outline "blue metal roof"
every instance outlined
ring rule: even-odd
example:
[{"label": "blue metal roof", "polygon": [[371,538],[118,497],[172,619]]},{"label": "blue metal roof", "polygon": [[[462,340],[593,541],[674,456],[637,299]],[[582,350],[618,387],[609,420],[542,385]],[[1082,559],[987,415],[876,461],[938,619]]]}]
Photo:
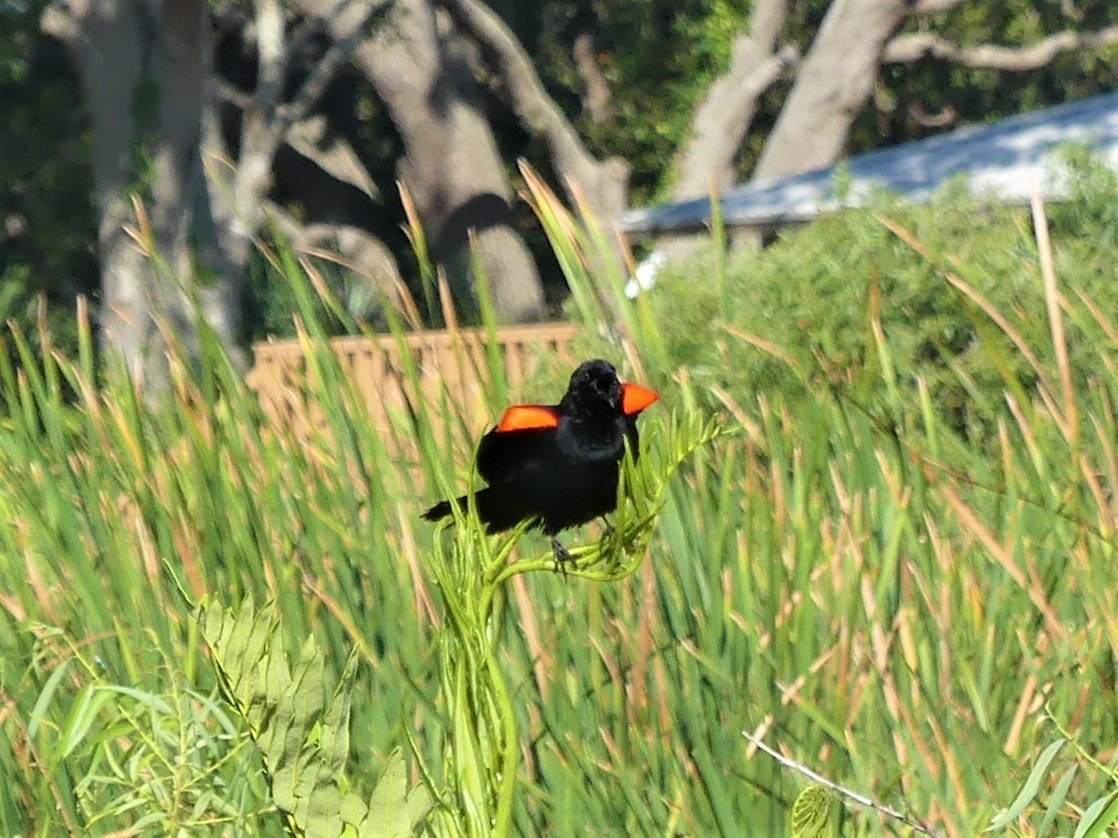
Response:
[{"label": "blue metal roof", "polygon": [[[888,190],[915,202],[928,202],[946,181],[964,174],[972,192],[1011,202],[1026,202],[1035,191],[1047,199],[1058,199],[1065,193],[1057,147],[1075,142],[1093,149],[1102,161],[1118,168],[1118,92],[1014,116],[988,125],[969,126],[938,136],[877,150],[850,158],[844,163],[849,187],[841,203],[834,194],[836,166],[832,166],[781,179],[741,184],[723,192],[720,198],[725,225],[759,227],[806,221],[817,215],[843,207],[863,205],[876,190]],[[704,198],[631,211],[621,215],[620,228],[629,233],[647,234],[691,231],[703,228],[710,220],[710,198]]]}]

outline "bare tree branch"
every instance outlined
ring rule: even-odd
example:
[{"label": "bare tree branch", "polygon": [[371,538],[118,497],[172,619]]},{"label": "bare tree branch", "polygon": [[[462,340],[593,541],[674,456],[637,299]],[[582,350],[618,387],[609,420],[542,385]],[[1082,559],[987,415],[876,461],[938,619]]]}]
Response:
[{"label": "bare tree branch", "polygon": [[344,224],[321,223],[305,224],[276,203],[265,199],[263,206],[268,216],[282,234],[287,237],[296,251],[330,261],[381,285],[394,294],[403,283],[396,261],[389,248],[379,239],[366,230]]},{"label": "bare tree branch", "polygon": [[680,176],[673,191],[674,200],[683,200],[706,194],[712,186],[719,189],[732,185],[734,178],[733,162],[756,111],[759,100],[769,88],[797,66],[800,58],[798,50],[792,45],[786,45],[757,64],[753,55],[714,83],[693,121],[693,136],[686,146],[679,166]]},{"label": "bare tree branch", "polygon": [[[243,258],[261,219],[260,206],[262,197],[267,189],[276,152],[295,124],[304,118],[321,96],[336,73],[352,54],[366,34],[369,21],[388,4],[371,4],[355,9],[357,23],[347,37],[333,40],[323,56],[317,61],[290,101],[282,102],[286,80],[292,71],[293,52],[286,36],[284,9],[279,0],[255,0],[255,28],[258,63],[258,81],[255,91],[246,95],[225,86],[220,91],[226,99],[236,102],[242,110],[240,153],[227,194],[229,198],[228,217],[230,239],[228,244],[236,260]],[[345,0],[339,6],[339,11],[355,4],[350,0]]]},{"label": "bare tree branch", "polygon": [[603,220],[610,221],[626,208],[629,165],[621,158],[610,158],[603,162],[596,159],[586,148],[566,116],[546,91],[530,58],[509,28],[491,9],[476,0],[439,0],[456,24],[477,41],[497,61],[513,107],[524,126],[535,135],[544,139],[551,151],[555,168],[580,186],[592,209]]},{"label": "bare tree branch", "polygon": [[743,731],[742,735],[753,745],[774,759],[781,765],[802,774],[813,782],[824,786],[853,801],[899,821],[915,831],[933,838],[940,838],[939,833],[930,827],[909,817],[890,806],[879,803],[871,798],[847,788],[827,778],[808,767],[789,759],[766,743],[762,738]]},{"label": "bare tree branch", "polygon": [[611,91],[603,73],[598,66],[593,51],[593,35],[589,32],[582,32],[574,40],[572,54],[575,66],[586,88],[581,102],[595,124],[603,124],[610,115],[610,107]]},{"label": "bare tree branch", "polygon": [[310,109],[318,101],[337,72],[351,57],[375,21],[383,17],[391,6],[391,0],[387,0],[377,6],[370,6],[363,11],[363,21],[345,37],[332,40],[331,45],[317,62],[294,96],[280,111],[281,123],[278,127],[283,133],[296,122],[305,118]]},{"label": "bare tree branch", "polygon": [[1017,47],[1009,47],[990,44],[971,46],[958,46],[932,33],[913,33],[897,36],[887,43],[882,63],[893,64],[911,63],[928,56],[966,67],[1020,72],[1038,69],[1048,65],[1061,53],[1084,50],[1099,50],[1118,43],[1118,25],[1091,32],[1067,30],[1051,35],[1033,44]]},{"label": "bare tree branch", "polygon": [[502,76],[510,90],[513,105],[519,117],[530,130],[539,135],[544,136],[553,144],[555,153],[565,157],[575,158],[585,153],[575,131],[562,112],[546,92],[529,57],[513,34],[499,17],[483,4],[472,0],[444,0],[442,4],[457,23],[475,38],[497,58],[503,71]]},{"label": "bare tree branch", "polygon": [[[342,137],[335,135],[328,136],[325,117],[313,116],[290,125],[282,138],[292,149],[338,180],[353,186],[375,200],[377,191],[373,180],[350,143]],[[215,86],[218,97],[241,111],[247,111],[256,105],[254,96],[220,80]],[[220,158],[228,157],[228,150],[224,148],[224,143],[210,144],[210,153]],[[220,138],[220,130],[215,130],[212,140]]]},{"label": "bare tree branch", "polygon": [[[540,318],[544,314],[543,293],[537,269],[516,227],[512,189],[503,167],[491,128],[476,100],[472,77],[465,62],[441,32],[434,0],[393,0],[382,25],[367,33],[353,54],[356,67],[371,82],[399,133],[404,149],[397,172],[415,200],[416,211],[429,237],[432,256],[448,273],[456,289],[465,294],[475,293],[475,256],[490,282],[492,296],[500,320],[521,322]],[[367,8],[383,9],[383,0],[294,0],[301,13],[321,18],[333,39],[346,40],[362,22]]]},{"label": "bare tree branch", "polygon": [[371,176],[350,143],[340,135],[327,133],[326,119],[321,116],[315,116],[292,125],[286,135],[286,141],[291,148],[339,181],[352,185],[374,200],[378,199],[378,191]]},{"label": "bare tree branch", "polygon": [[220,99],[229,103],[242,110],[246,110],[254,106],[255,102],[254,96],[221,79],[215,79],[213,83],[215,93]]},{"label": "bare tree branch", "polygon": [[270,120],[278,105],[283,92],[284,82],[287,71],[287,53],[285,45],[285,21],[283,9],[279,0],[255,0],[256,47],[258,68],[255,95],[256,111],[264,121]]},{"label": "bare tree branch", "polygon": [[712,186],[719,189],[727,187],[735,180],[734,161],[754,116],[761,96],[800,59],[795,47],[788,45],[773,53],[787,16],[788,0],[757,0],[749,20],[749,31],[737,37],[733,43],[730,69],[712,84],[692,120],[690,136],[679,155],[677,169],[679,176],[672,192],[673,200],[684,200],[708,194]]},{"label": "bare tree branch", "polygon": [[872,93],[879,71],[882,52],[911,12],[911,0],[837,0],[830,4],[799,69],[794,83],[773,129],[768,135],[752,177],[767,178],[789,175],[832,164],[843,151],[853,122],[864,109]]}]

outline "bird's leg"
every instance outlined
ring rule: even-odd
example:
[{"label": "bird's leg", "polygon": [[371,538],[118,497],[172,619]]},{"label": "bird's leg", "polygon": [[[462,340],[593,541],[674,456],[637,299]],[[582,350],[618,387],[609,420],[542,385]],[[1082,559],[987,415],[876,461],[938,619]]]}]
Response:
[{"label": "bird's leg", "polygon": [[602,537],[603,541],[610,539],[615,534],[616,530],[614,526],[605,515],[599,516],[604,526]]},{"label": "bird's leg", "polygon": [[550,539],[556,564],[555,568],[556,572],[562,572],[566,577],[567,567],[567,563],[574,561],[568,549],[563,546],[554,536]]}]

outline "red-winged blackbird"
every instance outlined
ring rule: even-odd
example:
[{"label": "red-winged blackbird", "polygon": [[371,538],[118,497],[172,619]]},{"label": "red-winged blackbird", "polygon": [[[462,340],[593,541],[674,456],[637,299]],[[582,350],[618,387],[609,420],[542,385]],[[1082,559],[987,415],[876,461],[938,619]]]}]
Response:
[{"label": "red-winged blackbird", "polygon": [[[581,363],[572,376],[566,393],[557,406],[527,405],[509,407],[496,427],[483,436],[477,454],[477,473],[490,485],[474,493],[478,513],[489,533],[507,530],[527,519],[535,519],[545,534],[553,537],[559,531],[601,517],[615,509],[620,466],[627,438],[635,458],[638,451],[637,415],[659,398],[658,393],[639,385],[620,381],[613,366],[603,359]],[[424,518],[437,521],[451,514],[451,501],[442,501],[424,512]],[[552,538],[558,559],[565,557],[565,550]],[[466,509],[467,497],[457,499],[459,507]]]}]

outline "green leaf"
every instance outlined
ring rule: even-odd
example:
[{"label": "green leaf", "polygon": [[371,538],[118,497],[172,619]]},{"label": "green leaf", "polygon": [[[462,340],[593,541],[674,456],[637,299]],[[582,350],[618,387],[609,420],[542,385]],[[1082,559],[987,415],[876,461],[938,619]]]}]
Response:
[{"label": "green leaf", "polygon": [[425,787],[419,786],[408,792],[404,761],[400,749],[395,749],[390,755],[371,798],[361,834],[375,836],[379,838],[404,838],[411,835],[417,822],[425,816],[431,805],[430,796]]},{"label": "green leaf", "polygon": [[1083,818],[1072,838],[1100,838],[1118,818],[1118,790],[1105,797],[1100,799],[1091,805],[1084,814]]},{"label": "green leaf", "polygon": [[69,668],[68,662],[63,661],[49,676],[31,712],[28,727],[28,737],[33,739],[37,734],[40,725],[46,716],[47,710],[50,705],[62,679],[66,674]]},{"label": "green leaf", "polygon": [[327,697],[324,659],[312,636],[304,643],[297,663],[291,666],[278,638],[278,619],[271,603],[256,611],[248,597],[237,611],[223,610],[217,605],[202,604],[197,613],[225,692],[245,721],[261,753],[270,778],[273,801],[287,818],[289,829],[296,834],[318,836],[409,836],[431,807],[426,789],[407,790],[402,756],[394,750],[368,805],[356,794],[345,791],[344,767],[348,756],[351,697],[356,670],[356,654],[350,655],[337,688]]},{"label": "green leaf", "polygon": [[839,834],[839,809],[834,795],[828,788],[817,784],[806,787],[798,796],[793,805],[790,818],[791,838],[836,838]]},{"label": "green leaf", "polygon": [[1056,786],[1051,797],[1045,816],[1037,830],[1037,835],[1047,835],[1058,814],[1060,809],[1063,805],[1072,782],[1078,771],[1078,764],[1072,764]]},{"label": "green leaf", "polygon": [[67,758],[83,740],[93,724],[99,711],[112,697],[112,693],[97,688],[92,685],[87,685],[80,692],[68,716],[64,730],[54,752],[54,761],[59,762]]},{"label": "green leaf", "polygon": [[1059,738],[1048,746],[1041,754],[1018,795],[1009,808],[995,818],[984,831],[989,832],[1004,829],[1017,818],[1034,799],[1046,774],[1049,765],[1067,740],[1063,738]]}]

